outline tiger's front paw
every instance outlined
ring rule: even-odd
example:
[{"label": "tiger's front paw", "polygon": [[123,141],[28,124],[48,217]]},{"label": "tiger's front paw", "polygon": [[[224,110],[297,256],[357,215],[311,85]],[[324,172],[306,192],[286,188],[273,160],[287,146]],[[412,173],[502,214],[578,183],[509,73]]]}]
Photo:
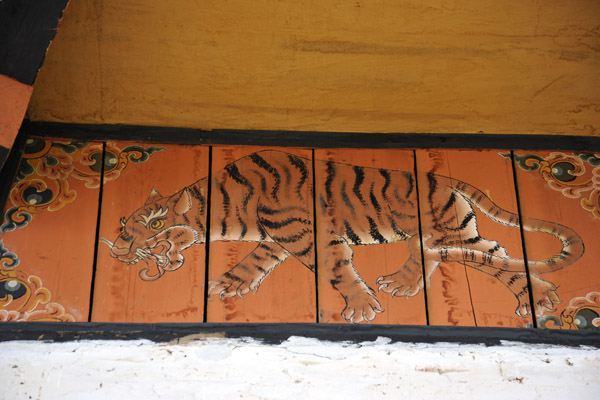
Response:
[{"label": "tiger's front paw", "polygon": [[423,287],[423,277],[422,273],[412,274],[406,274],[402,269],[393,274],[379,277],[376,282],[379,286],[377,290],[389,293],[393,296],[400,297],[408,297],[415,296]]},{"label": "tiger's front paw", "polygon": [[249,293],[255,294],[258,289],[261,281],[256,280],[245,281],[237,276],[230,273],[226,273],[215,279],[210,281],[209,280],[208,295],[219,295],[220,299],[228,298],[236,296],[242,298]]},{"label": "tiger's front paw", "polygon": [[346,299],[346,306],[342,313],[342,317],[349,322],[354,323],[366,322],[368,323],[375,318],[377,314],[383,312],[381,306],[375,297],[370,294],[365,293],[361,293]]}]

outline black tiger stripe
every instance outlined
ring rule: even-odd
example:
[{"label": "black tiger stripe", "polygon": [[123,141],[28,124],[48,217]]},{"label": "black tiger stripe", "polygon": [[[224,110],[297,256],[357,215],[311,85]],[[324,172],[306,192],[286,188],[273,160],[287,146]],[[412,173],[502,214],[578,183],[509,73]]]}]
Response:
[{"label": "black tiger stripe", "polygon": [[349,197],[346,191],[346,183],[344,180],[341,185],[340,195],[344,203],[350,210],[353,214],[354,215],[355,214],[355,210],[354,206]]},{"label": "black tiger stripe", "polygon": [[196,186],[192,186],[188,188],[190,193],[195,199],[197,199],[200,205],[200,214],[205,214],[206,200],[204,196],[201,192],[201,189]]},{"label": "black tiger stripe", "polygon": [[260,265],[258,264],[253,264],[253,265],[259,272],[264,273],[267,271]]},{"label": "black tiger stripe", "polygon": [[281,237],[272,235],[271,237],[277,242],[284,243],[289,243],[296,242],[300,240],[309,233],[312,233],[312,229],[305,228],[297,234],[291,235],[285,237]]},{"label": "black tiger stripe", "polygon": [[477,236],[475,237],[463,240],[463,243],[466,244],[474,244],[479,242],[483,239],[479,236]]},{"label": "black tiger stripe", "polygon": [[229,272],[227,272],[223,274],[223,276],[228,278],[234,281],[241,282],[244,280],[235,275]]},{"label": "black tiger stripe", "polygon": [[488,250],[488,253],[492,254],[496,251],[500,249],[500,245],[497,243],[493,248]]},{"label": "black tiger stripe", "polygon": [[295,222],[299,222],[305,225],[312,225],[312,222],[306,219],[297,217],[290,217],[282,221],[278,221],[278,222],[265,219],[266,218],[259,218],[260,224],[267,228],[274,229],[279,229],[287,226]]},{"label": "black tiger stripe", "polygon": [[195,225],[198,226],[201,234],[201,237],[205,237],[206,231],[204,225],[201,220],[199,216],[196,216],[194,219]]},{"label": "black tiger stripe", "polygon": [[472,211],[471,211],[467,213],[457,230],[461,230],[465,228],[471,220],[475,218],[476,214]]},{"label": "black tiger stripe", "polygon": [[302,207],[294,206],[287,207],[274,209],[266,206],[260,203],[257,207],[257,212],[260,213],[270,215],[275,215],[285,213],[292,211],[299,211],[303,213],[308,213],[308,211]]},{"label": "black tiger stripe", "polygon": [[303,198],[301,191],[303,186],[307,180],[309,173],[307,168],[303,160],[296,156],[292,154],[288,154],[287,157],[291,164],[298,169],[301,175],[300,179],[296,186],[296,192],[299,197]]},{"label": "black tiger stripe", "polygon": [[266,179],[259,171],[253,170],[252,172],[260,179],[261,183],[261,192],[266,195],[267,185]]},{"label": "black tiger stripe", "polygon": [[285,176],[285,182],[284,186],[287,188],[289,188],[292,178],[290,170],[288,166],[287,165],[283,165],[282,167],[284,176]]},{"label": "black tiger stripe", "polygon": [[327,168],[326,173],[327,171],[326,183],[325,181],[325,186],[327,201],[328,204],[332,204],[333,199],[332,186],[333,181],[336,175],[336,169],[334,163],[330,161],[329,160],[326,164]]},{"label": "black tiger stripe", "polygon": [[346,233],[346,235],[354,245],[359,245],[362,243],[360,238],[354,231],[351,227],[348,221],[344,221],[344,225]]},{"label": "black tiger stripe", "polygon": [[273,176],[274,182],[271,194],[277,203],[278,201],[278,193],[280,186],[281,182],[281,178],[279,172],[265,160],[260,156],[256,153],[250,155],[251,161],[259,167],[263,169]]},{"label": "black tiger stripe", "polygon": [[405,196],[406,199],[409,199],[414,189],[414,179],[412,174],[408,173],[407,174],[406,173],[407,177],[408,188],[406,193]]},{"label": "black tiger stripe", "polygon": [[408,235],[403,230],[399,229],[394,218],[390,215],[388,215],[388,221],[389,221],[392,228],[392,229],[396,235],[398,235],[402,237],[408,237]]},{"label": "black tiger stripe", "polygon": [[388,170],[384,169],[379,169],[379,172],[381,176],[385,179],[385,182],[383,186],[381,191],[382,197],[386,202],[389,202],[389,200],[386,193],[391,183],[391,178],[390,173]]},{"label": "black tiger stripe", "polygon": [[383,236],[379,230],[376,223],[371,217],[367,216],[366,217],[369,223],[370,228],[369,233],[371,237],[379,243],[387,243],[387,241]]},{"label": "black tiger stripe", "polygon": [[221,222],[221,235],[222,237],[226,235],[227,229],[227,225],[225,219],[222,219]]},{"label": "black tiger stripe", "polygon": [[274,250],[270,247],[271,246],[262,242],[260,242],[257,247],[258,248],[259,248],[273,252],[272,251]]},{"label": "black tiger stripe", "polygon": [[427,178],[429,187],[428,200],[430,205],[432,209],[434,209],[433,202],[433,197],[437,189],[437,179],[436,179],[434,174],[432,173],[427,173]]},{"label": "black tiger stripe", "polygon": [[261,224],[257,224],[258,229],[260,234],[260,240],[262,241],[266,239],[267,235],[264,229]]},{"label": "black tiger stripe", "polygon": [[353,192],[355,195],[364,206],[366,206],[366,203],[362,195],[361,191],[361,187],[364,181],[365,174],[364,173],[364,168],[359,166],[354,166],[353,168],[355,175],[355,179],[353,187]]},{"label": "black tiger stripe", "polygon": [[439,219],[443,218],[443,217],[446,213],[454,204],[456,200],[456,194],[453,192],[451,192],[451,194],[447,202],[442,209],[439,215]]},{"label": "black tiger stripe", "polygon": [[381,214],[381,207],[375,195],[374,194],[374,183],[371,184],[369,195],[372,204],[375,209],[378,216]]},{"label": "black tiger stripe", "polygon": [[246,195],[243,200],[243,209],[246,213],[248,204],[250,199],[254,194],[255,189],[248,179],[241,175],[240,171],[235,164],[230,164],[224,168],[229,176],[233,179],[238,183],[244,186],[248,189],[248,193]]},{"label": "black tiger stripe", "polygon": [[331,240],[327,245],[327,247],[335,246],[336,245],[344,244],[347,243],[343,240],[339,239],[333,239],[335,240]]},{"label": "black tiger stripe", "polygon": [[297,257],[301,257],[305,256],[311,252],[313,248],[314,244],[312,241],[310,241],[308,246],[304,249],[298,252],[294,252],[293,254]]},{"label": "black tiger stripe", "polygon": [[226,216],[229,216],[230,207],[230,203],[231,203],[230,197],[227,191],[224,187],[219,181],[219,180],[215,179],[214,181],[215,185],[221,194],[222,198],[222,205],[224,212]]},{"label": "black tiger stripe", "polygon": [[236,214],[238,222],[239,223],[241,227],[241,231],[240,236],[238,240],[242,240],[245,236],[248,230],[247,228],[247,224],[244,221],[240,214],[239,209],[240,208],[236,207]]}]

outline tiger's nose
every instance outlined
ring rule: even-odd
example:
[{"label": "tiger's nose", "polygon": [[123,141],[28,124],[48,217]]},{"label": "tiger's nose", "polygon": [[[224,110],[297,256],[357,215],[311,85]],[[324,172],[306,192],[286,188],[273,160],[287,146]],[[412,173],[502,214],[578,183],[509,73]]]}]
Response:
[{"label": "tiger's nose", "polygon": [[129,253],[130,249],[127,247],[128,248],[123,248],[115,246],[114,245],[111,249],[110,254],[111,256],[117,258],[115,257],[126,255]]}]

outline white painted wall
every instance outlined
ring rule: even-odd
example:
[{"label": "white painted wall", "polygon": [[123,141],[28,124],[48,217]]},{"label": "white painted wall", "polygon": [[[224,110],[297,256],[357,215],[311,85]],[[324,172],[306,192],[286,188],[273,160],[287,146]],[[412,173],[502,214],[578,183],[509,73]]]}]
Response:
[{"label": "white painted wall", "polygon": [[600,399],[600,349],[574,348],[510,343],[489,347],[478,345],[391,343],[385,338],[359,344],[323,342],[313,339],[294,337],[279,345],[266,345],[253,340],[212,338],[182,341],[178,343],[158,344],[147,341],[90,341],[59,343],[20,341],[0,343],[0,383],[2,398],[11,399],[232,399],[400,399]]}]

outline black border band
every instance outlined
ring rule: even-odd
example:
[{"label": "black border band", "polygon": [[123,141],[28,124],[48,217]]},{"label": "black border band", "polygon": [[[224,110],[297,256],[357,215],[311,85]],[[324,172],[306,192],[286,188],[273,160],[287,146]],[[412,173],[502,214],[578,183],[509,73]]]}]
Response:
[{"label": "black border band", "polygon": [[445,148],[490,149],[558,150],[600,151],[600,137],[582,136],[503,134],[486,134],[380,133],[252,130],[206,130],[186,128],[118,125],[69,124],[45,122],[33,122],[25,120],[21,129],[23,133],[45,137],[54,137],[81,140],[127,140],[144,142],[219,145],[244,145],[325,148]]},{"label": "black border band", "polygon": [[336,342],[349,341],[355,343],[375,340],[379,337],[389,338],[393,342],[406,342],[435,343],[446,342],[468,344],[498,345],[505,341],[539,344],[577,346],[591,346],[600,349],[600,333],[593,331],[561,330],[546,330],[527,328],[499,328],[439,326],[370,325],[278,323],[250,324],[191,323],[177,324],[170,323],[158,324],[94,323],[8,322],[0,323],[0,341],[29,340],[60,342],[79,340],[130,340],[145,339],[160,343],[181,341],[185,342],[209,337],[238,338],[248,337],[269,344],[278,344],[293,336],[307,337]]}]

